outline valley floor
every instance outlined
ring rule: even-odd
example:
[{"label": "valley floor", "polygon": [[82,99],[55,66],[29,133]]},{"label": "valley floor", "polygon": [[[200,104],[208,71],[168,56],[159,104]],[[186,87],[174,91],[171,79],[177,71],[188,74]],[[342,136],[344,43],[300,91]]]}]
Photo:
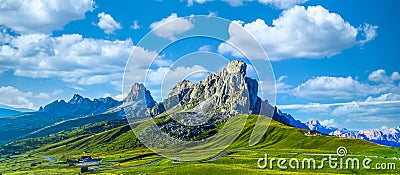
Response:
[{"label": "valley floor", "polygon": [[[341,169],[339,161],[337,169],[331,169],[328,162],[323,162],[324,168],[320,169],[317,167],[321,165],[321,160],[329,155],[321,154],[277,151],[269,150],[262,151],[246,150],[235,150],[220,154],[210,161],[198,162],[179,162],[164,158],[146,149],[132,151],[122,154],[117,154],[104,157],[99,165],[88,166],[88,169],[97,174],[305,174],[400,174],[400,170],[397,166],[390,169],[383,170],[371,169],[364,169],[361,163],[360,168],[349,166],[347,169],[344,164]],[[70,166],[65,162],[56,162],[48,157],[41,155],[21,155],[0,159],[0,174],[78,174],[81,170],[81,166]],[[300,159],[300,164],[299,169],[293,169],[289,167],[285,169],[278,168],[275,160],[272,169],[270,166],[270,160],[275,158],[277,160],[282,157],[288,161],[292,158]],[[384,157],[373,157],[373,162],[370,164],[373,169],[376,163],[385,164],[395,163],[396,165],[400,165],[400,161],[386,156]],[[306,166],[302,169],[301,160],[305,158],[312,158],[316,160],[316,168]],[[257,163],[259,159],[264,157],[268,153],[268,164],[266,168],[259,168]],[[348,155],[352,158],[357,158],[361,160],[372,156],[356,155],[352,156]],[[30,166],[34,162],[41,162],[41,164]],[[287,162],[285,166],[289,166]]]}]

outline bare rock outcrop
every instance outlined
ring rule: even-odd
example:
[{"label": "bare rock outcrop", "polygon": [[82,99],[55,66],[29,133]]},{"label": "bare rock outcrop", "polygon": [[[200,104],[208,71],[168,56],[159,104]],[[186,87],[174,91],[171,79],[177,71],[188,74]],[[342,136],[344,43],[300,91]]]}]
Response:
[{"label": "bare rock outcrop", "polygon": [[179,114],[176,114],[179,118],[186,121],[189,117],[190,121],[203,117],[215,117],[224,119],[239,114],[261,114],[275,119],[285,124],[289,123],[285,119],[275,115],[276,111],[275,107],[269,104],[268,100],[262,101],[258,94],[258,84],[257,80],[246,77],[247,64],[241,61],[236,60],[231,62],[220,72],[210,74],[202,81],[196,83],[186,80],[180,82],[170,91],[166,99],[162,102],[158,104],[152,98],[149,91],[141,84],[134,84],[131,91],[128,96],[128,101],[144,100],[148,109],[146,113],[152,116],[156,116],[164,112],[179,111]]}]

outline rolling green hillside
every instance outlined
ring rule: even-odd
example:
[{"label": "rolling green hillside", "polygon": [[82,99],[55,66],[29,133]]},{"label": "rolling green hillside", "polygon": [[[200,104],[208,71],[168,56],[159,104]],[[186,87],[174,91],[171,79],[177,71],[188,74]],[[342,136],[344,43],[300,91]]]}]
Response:
[{"label": "rolling green hillside", "polygon": [[46,145],[38,149],[34,150],[29,153],[36,153],[54,155],[73,155],[85,153],[85,154],[104,155],[121,152],[125,150],[133,149],[141,145],[139,143],[128,124],[120,127],[116,128],[103,132],[97,134],[80,136],[72,138],[55,143]]},{"label": "rolling green hillside", "polygon": [[[316,159],[321,159],[324,154],[336,154],[336,150],[339,146],[343,146],[347,148],[348,154],[362,158],[369,156],[375,157],[374,161],[385,162],[399,161],[390,158],[400,155],[399,149],[382,146],[361,140],[353,139],[340,138],[329,136],[305,136],[306,130],[299,129],[284,125],[276,121],[272,120],[265,135],[263,135],[259,143],[250,147],[248,142],[258,116],[250,114],[240,135],[224,152],[212,159],[202,161],[190,162],[182,162],[174,163],[173,161],[163,158],[142,145],[133,133],[129,125],[125,125],[114,128],[95,134],[77,134],[74,136],[54,143],[44,144],[39,148],[27,152],[26,155],[37,155],[29,157],[22,157],[11,159],[0,160],[0,167],[10,167],[11,162],[28,162],[12,170],[22,174],[61,173],[75,173],[79,171],[79,167],[71,167],[67,166],[69,162],[76,160],[79,156],[88,155],[102,158],[102,165],[98,166],[92,166],[98,173],[113,174],[139,173],[190,174],[223,174],[227,173],[232,174],[276,174],[299,173],[320,173],[325,174],[348,173],[360,173],[364,174],[371,173],[395,173],[400,173],[398,169],[383,171],[368,171],[364,169],[358,170],[340,170],[327,168],[320,170],[305,169],[297,170],[259,169],[257,166],[257,160],[263,157],[266,152],[270,157],[289,158],[296,158],[301,159],[308,156],[312,156]],[[54,164],[48,163],[35,168],[29,167],[29,162],[35,160],[40,159],[40,155],[47,155],[58,158],[59,163]],[[223,125],[220,125],[215,129],[220,131]],[[3,169],[0,173],[8,173],[7,169]],[[247,116],[239,116],[239,118],[244,118]],[[85,128],[80,128],[81,132]]]},{"label": "rolling green hillside", "polygon": [[[385,153],[389,156],[400,155],[400,149],[393,148],[379,145],[358,139],[339,138],[337,137],[324,135],[320,136],[306,136],[305,133],[309,131],[288,126],[275,121],[271,120],[267,131],[256,145],[250,147],[248,142],[258,116],[250,115],[242,132],[238,138],[230,147],[232,149],[239,149],[260,150],[265,151],[269,150],[289,152],[301,152],[324,153],[334,153],[338,147],[343,146],[347,148],[351,154],[362,154],[373,155]],[[266,126],[268,123],[264,123]]]},{"label": "rolling green hillside", "polygon": [[[76,121],[85,120],[82,122],[77,122],[81,125],[86,122],[88,118],[83,118],[79,119],[61,123],[51,128],[61,129],[61,131],[42,137],[27,138],[19,140],[6,144],[0,146],[0,155],[7,155],[20,154],[40,148],[50,144],[59,142],[73,138],[78,138],[87,137],[94,134],[103,132],[127,124],[126,119],[109,120],[107,121],[97,122],[84,125],[85,126],[71,128],[64,126],[66,125],[73,126],[71,124],[77,123]],[[89,120],[93,121],[92,119]]]},{"label": "rolling green hillside", "polygon": [[10,109],[1,108],[1,105],[0,107],[0,117],[9,116],[18,115],[22,113],[22,112],[16,110]]},{"label": "rolling green hillside", "polygon": [[[284,125],[276,121],[272,120],[265,135],[262,138],[260,142],[253,146],[249,146],[248,141],[253,130],[253,128],[258,116],[254,115],[249,115],[246,124],[238,138],[235,141],[228,149],[243,150],[251,150],[268,151],[272,150],[276,152],[298,152],[321,153],[335,153],[336,149],[341,146],[345,146],[351,154],[355,154],[374,155],[378,153],[387,156],[400,155],[400,149],[391,148],[374,144],[363,140],[355,139],[339,138],[331,136],[306,136],[304,133],[308,131]],[[93,135],[89,135],[79,136],[55,143],[46,145],[31,152],[33,153],[48,154],[79,154],[83,152],[99,155],[99,154],[116,153],[142,146],[135,136],[128,124],[120,127],[109,130]]]},{"label": "rolling green hillside", "polygon": [[73,129],[74,127],[78,127],[83,126],[89,124],[96,123],[104,121],[108,121],[120,119],[122,118],[120,114],[123,111],[110,111],[112,112],[108,112],[100,114],[75,118],[58,122],[54,124],[35,131],[26,136],[25,137],[25,138],[29,138],[42,137],[52,134],[57,133],[61,131],[65,131]]}]

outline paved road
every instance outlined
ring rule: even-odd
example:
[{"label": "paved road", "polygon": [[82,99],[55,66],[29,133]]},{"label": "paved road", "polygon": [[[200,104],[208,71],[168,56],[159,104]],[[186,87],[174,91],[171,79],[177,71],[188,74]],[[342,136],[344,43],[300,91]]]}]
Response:
[{"label": "paved road", "polygon": [[100,172],[105,172],[117,170],[129,169],[133,168],[137,168],[149,166],[159,162],[165,159],[166,158],[160,158],[155,160],[154,160],[148,163],[138,165],[134,166],[130,166],[118,168],[114,168],[110,170],[102,171],[97,171]]},{"label": "paved road", "polygon": [[49,160],[54,162],[54,163],[58,162],[58,159],[50,156],[45,157]]},{"label": "paved road", "polygon": [[[224,156],[228,155],[229,154],[240,152],[249,151],[247,150],[231,150],[223,152],[212,158],[208,160],[202,161],[200,162],[210,162],[215,161],[219,159]],[[172,160],[172,163],[194,163],[189,161],[187,162],[179,162],[180,159],[178,158],[174,160]]]},{"label": "paved road", "polygon": [[230,154],[238,152],[242,152],[244,150],[230,150],[228,151],[222,152],[222,153],[206,161],[202,161],[204,162],[208,162],[215,161],[224,156]]},{"label": "paved road", "polygon": [[132,166],[132,168],[136,168],[148,166],[152,165],[165,159],[166,158],[160,158],[158,159],[157,159],[148,163],[135,166]]}]

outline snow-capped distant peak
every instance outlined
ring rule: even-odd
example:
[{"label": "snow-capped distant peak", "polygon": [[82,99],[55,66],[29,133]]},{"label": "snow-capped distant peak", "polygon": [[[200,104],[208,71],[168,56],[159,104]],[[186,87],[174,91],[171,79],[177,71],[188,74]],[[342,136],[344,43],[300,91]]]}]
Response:
[{"label": "snow-capped distant peak", "polygon": [[342,137],[353,138],[361,139],[365,140],[379,144],[384,145],[398,147],[400,147],[400,132],[399,127],[394,127],[396,128],[375,129],[367,130],[351,131],[347,131],[343,132],[338,130],[330,133],[330,135]]},{"label": "snow-capped distant peak", "polygon": [[320,125],[322,124],[317,120],[309,120],[306,124],[310,131],[311,130],[315,130],[321,132],[325,134],[328,134],[336,130],[339,130],[336,128],[332,128],[332,127]]}]

